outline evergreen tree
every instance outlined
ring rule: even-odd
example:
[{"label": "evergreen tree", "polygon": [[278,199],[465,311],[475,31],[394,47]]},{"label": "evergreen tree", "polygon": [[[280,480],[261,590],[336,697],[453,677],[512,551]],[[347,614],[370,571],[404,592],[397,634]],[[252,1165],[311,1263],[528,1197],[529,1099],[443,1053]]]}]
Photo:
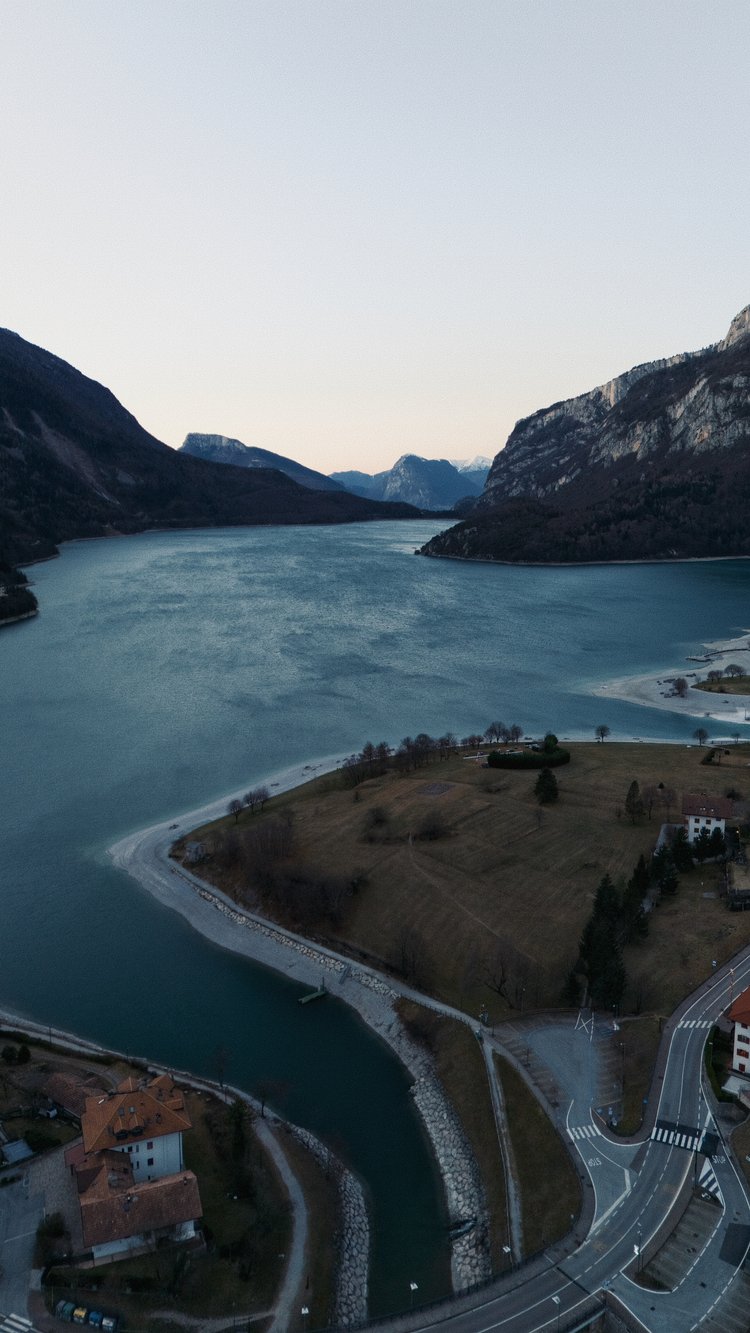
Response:
[{"label": "evergreen tree", "polygon": [[548,768],[543,768],[539,773],[534,789],[539,804],[553,803],[558,799],[559,791],[557,780],[553,772]]},{"label": "evergreen tree", "polygon": [[639,783],[634,779],[629,786],[625,801],[625,809],[633,824],[635,825],[645,812],[644,804],[640,794]]},{"label": "evergreen tree", "polygon": [[690,871],[693,867],[693,858],[692,851],[685,828],[681,827],[676,833],[671,846],[671,852],[675,867],[680,874]]},{"label": "evergreen tree", "polygon": [[715,827],[710,834],[709,847],[709,855],[714,858],[724,857],[726,854],[726,844],[724,835],[719,827]]},{"label": "evergreen tree", "polygon": [[701,863],[707,859],[711,854],[711,836],[706,828],[702,828],[694,840],[692,849],[694,859]]}]

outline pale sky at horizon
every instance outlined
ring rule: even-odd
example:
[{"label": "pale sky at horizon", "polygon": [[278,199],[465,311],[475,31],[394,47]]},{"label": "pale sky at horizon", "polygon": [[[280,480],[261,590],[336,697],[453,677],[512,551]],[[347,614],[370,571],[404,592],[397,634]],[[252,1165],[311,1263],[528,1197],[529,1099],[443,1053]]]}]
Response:
[{"label": "pale sky at horizon", "polygon": [[750,296],[747,259],[750,8],[741,3],[518,0],[191,0],[0,0],[1,323],[108,386],[151,433],[176,448],[188,431],[221,432],[324,470],[388,468],[403,452],[459,459],[498,452],[517,418],[603,382],[634,364],[718,341]]}]

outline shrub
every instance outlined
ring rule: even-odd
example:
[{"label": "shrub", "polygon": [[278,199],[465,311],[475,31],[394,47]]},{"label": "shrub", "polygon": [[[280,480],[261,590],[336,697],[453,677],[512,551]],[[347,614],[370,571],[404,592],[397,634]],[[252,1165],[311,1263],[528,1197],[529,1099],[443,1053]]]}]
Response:
[{"label": "shrub", "polygon": [[492,768],[517,769],[524,770],[556,767],[570,762],[570,752],[558,745],[554,750],[534,752],[533,751],[509,752],[491,751],[487,759],[488,766]]}]

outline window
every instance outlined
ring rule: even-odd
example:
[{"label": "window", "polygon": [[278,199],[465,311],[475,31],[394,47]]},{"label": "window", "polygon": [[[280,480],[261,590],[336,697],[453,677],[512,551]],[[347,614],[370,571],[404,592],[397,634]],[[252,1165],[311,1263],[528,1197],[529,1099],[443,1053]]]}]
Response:
[{"label": "window", "polygon": [[154,1164],[154,1158],[150,1156],[147,1160],[147,1166],[151,1168]]},{"label": "window", "polygon": [[149,1150],[149,1151],[153,1149],[153,1141],[148,1141],[146,1145],[147,1150]]}]

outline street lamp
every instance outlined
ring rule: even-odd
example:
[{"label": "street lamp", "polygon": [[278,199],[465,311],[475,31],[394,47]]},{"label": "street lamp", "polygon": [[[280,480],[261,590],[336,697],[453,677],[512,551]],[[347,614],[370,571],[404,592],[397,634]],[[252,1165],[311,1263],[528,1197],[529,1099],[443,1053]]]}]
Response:
[{"label": "street lamp", "polygon": [[556,1328],[559,1333],[560,1324],[561,1306],[561,1297],[554,1295],[550,1298],[557,1308],[557,1313]]},{"label": "street lamp", "polygon": [[410,1286],[410,1309],[413,1308],[414,1295],[418,1288],[418,1284],[414,1281],[410,1281],[409,1288]]}]

